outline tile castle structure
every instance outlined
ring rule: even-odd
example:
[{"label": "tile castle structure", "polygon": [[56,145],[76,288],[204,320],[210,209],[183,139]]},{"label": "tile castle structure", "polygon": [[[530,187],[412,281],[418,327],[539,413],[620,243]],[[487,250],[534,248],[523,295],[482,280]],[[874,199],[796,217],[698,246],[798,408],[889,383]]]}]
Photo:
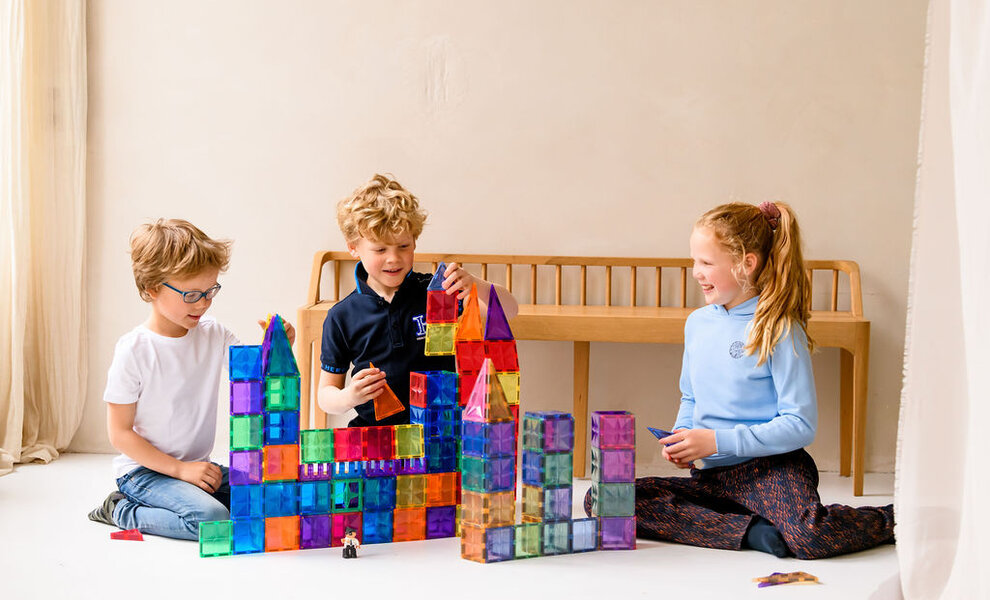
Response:
[{"label": "tile castle structure", "polygon": [[[230,455],[231,519],[200,524],[200,553],[203,557],[340,546],[346,528],[354,528],[363,544],[462,536],[461,557],[481,563],[583,551],[635,548],[634,485],[634,417],[626,412],[594,413],[592,424],[593,518],[571,519],[574,418],[561,412],[526,413],[523,420],[523,451],[521,465],[517,465],[519,367],[515,341],[494,290],[489,297],[487,321],[483,327],[476,289],[472,289],[459,321],[456,297],[445,294],[440,284],[445,266],[441,263],[427,293],[426,354],[456,356],[457,372],[410,373],[410,425],[308,430],[299,430],[299,373],[280,316],[272,318],[261,345],[230,347]],[[401,403],[389,389],[374,401],[378,418],[401,409]],[[516,466],[522,469],[522,524],[516,524]]]}]

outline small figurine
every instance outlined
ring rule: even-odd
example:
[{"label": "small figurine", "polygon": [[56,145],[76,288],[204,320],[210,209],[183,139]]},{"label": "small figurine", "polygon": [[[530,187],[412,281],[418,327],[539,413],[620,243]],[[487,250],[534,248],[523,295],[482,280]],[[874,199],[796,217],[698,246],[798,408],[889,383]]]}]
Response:
[{"label": "small figurine", "polygon": [[357,558],[357,550],[360,546],[360,542],[356,535],[356,530],[348,526],[345,531],[345,537],[341,538],[341,541],[343,545],[343,558]]}]

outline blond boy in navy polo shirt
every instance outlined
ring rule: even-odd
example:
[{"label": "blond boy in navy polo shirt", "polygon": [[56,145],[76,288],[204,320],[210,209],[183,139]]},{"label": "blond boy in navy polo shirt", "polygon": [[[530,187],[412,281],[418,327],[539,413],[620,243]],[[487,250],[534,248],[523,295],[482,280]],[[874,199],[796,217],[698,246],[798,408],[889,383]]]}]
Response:
[{"label": "blond boy in navy polo shirt", "polygon": [[[420,208],[417,198],[392,178],[377,174],[337,205],[337,220],[351,255],[360,260],[355,269],[356,290],[332,307],[325,319],[321,353],[321,371],[318,389],[318,404],[328,414],[342,414],[354,408],[358,414],[348,426],[362,426],[409,423],[408,388],[410,371],[454,370],[454,357],[428,357],[424,355],[425,333],[426,289],[433,275],[412,272],[416,241],[422,231],[426,215]],[[494,287],[507,317],[512,318],[518,311],[517,302],[505,288],[477,278],[456,263],[450,263],[444,273],[443,286],[447,294],[457,294],[458,300],[466,297],[474,283],[478,285],[478,298],[488,298],[489,288]],[[406,406],[407,410],[380,421],[375,420],[372,400],[382,392],[386,383]],[[353,364],[351,381],[346,382],[346,375]]]}]

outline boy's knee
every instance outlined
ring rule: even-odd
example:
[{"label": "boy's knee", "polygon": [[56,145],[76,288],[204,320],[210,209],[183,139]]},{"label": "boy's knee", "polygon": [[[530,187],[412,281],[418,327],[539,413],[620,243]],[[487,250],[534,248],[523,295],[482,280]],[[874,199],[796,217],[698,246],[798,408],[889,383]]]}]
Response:
[{"label": "boy's knee", "polygon": [[229,510],[223,506],[220,502],[216,502],[216,503],[204,509],[201,521],[217,521],[226,520],[230,518]]},{"label": "boy's knee", "polygon": [[198,527],[201,522],[219,521],[228,520],[230,517],[229,511],[220,502],[210,498],[211,501],[196,507],[186,515],[185,520],[188,528],[193,532],[198,534]]}]

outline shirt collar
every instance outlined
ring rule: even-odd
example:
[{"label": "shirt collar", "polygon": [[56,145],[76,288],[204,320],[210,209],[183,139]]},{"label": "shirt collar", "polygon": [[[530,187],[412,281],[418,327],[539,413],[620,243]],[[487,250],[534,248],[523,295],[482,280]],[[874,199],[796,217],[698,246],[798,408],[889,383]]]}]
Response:
[{"label": "shirt collar", "polygon": [[725,309],[724,305],[713,305],[716,312],[720,314],[727,315],[735,317],[750,318],[754,315],[759,299],[759,294],[728,310]]},{"label": "shirt collar", "polygon": [[[367,282],[368,274],[362,263],[359,260],[355,265],[354,272],[355,286],[356,290],[359,294],[371,296],[373,298],[382,298]],[[408,283],[413,272],[411,269],[407,274],[399,288],[395,292],[397,293]]]}]

